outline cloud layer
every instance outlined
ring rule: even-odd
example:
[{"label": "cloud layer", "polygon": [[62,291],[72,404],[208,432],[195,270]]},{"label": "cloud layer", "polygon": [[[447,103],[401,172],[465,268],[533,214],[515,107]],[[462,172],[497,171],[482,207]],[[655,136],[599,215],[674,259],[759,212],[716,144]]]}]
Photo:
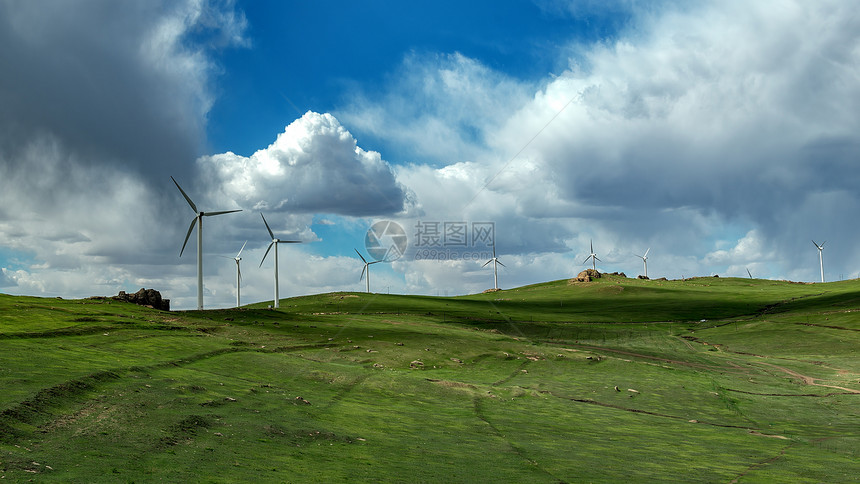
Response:
[{"label": "cloud layer", "polygon": [[[350,253],[374,219],[396,219],[413,236],[417,221],[494,221],[498,254],[508,267],[499,276],[503,287],[571,276],[580,271],[592,240],[605,270],[641,273],[640,254],[650,247],[648,275],[675,277],[712,274],[818,280],[818,254],[809,239],[828,240],[824,255],[828,280],[858,275],[860,253],[851,242],[860,236],[850,217],[860,209],[860,20],[851,1],[649,2],[644,10],[616,1],[624,27],[602,42],[584,44],[578,39],[551,54],[563,68],[538,80],[496,70],[457,52],[409,53],[381,89],[363,92],[359,82],[333,113],[307,112],[252,155],[205,154],[207,118],[220,90],[218,56],[226,48],[251,46],[246,19],[231,2],[179,2],[25,2],[0,2],[0,105],[0,255],[5,256],[0,289],[25,294],[80,296],[157,286],[180,307],[194,307],[194,257],[176,257],[192,214],[167,175],[174,175],[201,208],[220,210],[242,208],[245,212],[212,219],[206,235],[207,298],[221,307],[233,302],[233,262],[212,256],[235,253],[247,238],[246,261],[258,266],[268,237],[257,212],[263,211],[275,231],[315,242],[282,252],[282,295],[362,288],[356,279],[361,267]],[[490,288],[493,273],[479,261],[400,262],[374,266],[374,285],[392,287],[392,292],[461,293]],[[245,272],[247,301],[270,298],[270,265]],[[597,3],[541,2],[547,15],[587,16]]]},{"label": "cloud layer", "polygon": [[[572,44],[567,53],[570,68],[533,86],[529,101],[513,95],[489,109],[472,111],[469,120],[477,142],[459,153],[450,153],[442,170],[419,164],[398,169],[398,176],[413,190],[424,213],[445,217],[454,213],[500,221],[509,238],[532,238],[516,251],[555,252],[557,263],[573,265],[593,238],[604,254],[618,253],[618,259],[604,258],[607,269],[636,270],[634,254],[653,246],[654,267],[673,278],[692,273],[746,275],[746,266],[761,268],[759,276],[815,280],[817,267],[807,261],[811,237],[838,239],[845,242],[831,247],[831,257],[845,274],[854,274],[860,255],[847,241],[860,235],[845,219],[858,208],[858,182],[860,74],[860,21],[851,2],[822,2],[717,2],[681,9],[667,8],[639,17],[612,42],[593,45]],[[375,119],[371,133],[401,131],[415,117],[397,108],[406,93],[419,93],[412,105],[451,103],[450,108],[436,107],[422,119],[422,126],[464,124],[453,107],[462,104],[449,85],[404,77],[369,110],[364,99],[346,109],[343,119]],[[524,84],[455,56],[456,61],[427,59],[417,71],[430,79],[457,79],[460,86],[478,86],[482,94],[509,90],[507,86]],[[727,244],[738,249],[719,257]],[[568,259],[560,243],[577,256]],[[554,240],[559,243],[541,246],[538,241]]]}]

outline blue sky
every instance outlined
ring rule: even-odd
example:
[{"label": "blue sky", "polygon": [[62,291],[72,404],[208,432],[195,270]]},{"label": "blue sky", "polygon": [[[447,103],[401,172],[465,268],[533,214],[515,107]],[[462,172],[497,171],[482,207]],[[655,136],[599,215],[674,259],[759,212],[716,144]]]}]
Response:
[{"label": "blue sky", "polygon": [[222,94],[213,106],[208,127],[210,148],[216,152],[230,150],[247,156],[272,140],[272,133],[280,132],[285,124],[308,111],[331,112],[346,104],[354,90],[374,92],[384,90],[408,55],[428,56],[458,52],[518,79],[539,81],[552,72],[564,67],[555,53],[559,48],[578,41],[586,43],[611,39],[628,20],[628,12],[618,7],[606,11],[591,8],[576,18],[571,14],[527,1],[509,2],[476,1],[472,2],[292,2],[262,1],[237,3],[248,23],[246,33],[249,47],[224,49],[216,59],[223,70],[217,81]]},{"label": "blue sky", "polygon": [[[597,1],[443,2],[107,1],[0,2],[0,96],[0,292],[77,298],[145,287],[160,289],[179,309],[196,306],[195,240],[180,259],[178,252],[193,214],[168,177],[174,176],[202,210],[244,210],[205,220],[204,247],[206,307],[228,307],[235,299],[232,257],[245,240],[243,300],[257,301],[272,297],[271,260],[258,267],[269,239],[258,213],[262,212],[279,236],[307,242],[281,250],[281,296],[363,289],[355,248],[362,249],[368,228],[380,219],[398,222],[410,237],[410,249],[400,260],[372,266],[374,289],[419,294],[464,294],[492,287],[492,271],[470,257],[486,247],[422,246],[416,242],[420,226],[465,227],[492,221],[499,258],[507,265],[498,275],[503,288],[569,277],[582,270],[592,240],[603,270],[640,274],[642,253],[649,248],[649,276],[713,275],[818,281],[817,241],[827,240],[824,255],[827,280],[859,276],[860,252],[849,241],[860,235],[849,219],[860,207],[858,160],[860,153],[860,24],[851,1]],[[445,261],[415,260],[428,249],[446,256]]]}]

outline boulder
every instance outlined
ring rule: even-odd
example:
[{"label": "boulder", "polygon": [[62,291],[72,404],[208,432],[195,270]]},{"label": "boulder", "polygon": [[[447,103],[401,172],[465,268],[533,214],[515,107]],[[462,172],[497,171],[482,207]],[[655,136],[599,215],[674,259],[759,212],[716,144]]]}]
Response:
[{"label": "boulder", "polygon": [[642,275],[638,275],[638,279],[647,280],[649,280],[649,277]]},{"label": "boulder", "polygon": [[593,269],[586,269],[578,274],[576,278],[573,279],[574,282],[589,282],[594,279],[600,278],[601,274],[597,271]]},{"label": "boulder", "polygon": [[159,291],[152,289],[141,288],[140,290],[133,294],[128,294],[124,291],[120,291],[118,295],[111,299],[128,302],[160,310],[169,311],[170,309],[170,299],[163,299]]}]

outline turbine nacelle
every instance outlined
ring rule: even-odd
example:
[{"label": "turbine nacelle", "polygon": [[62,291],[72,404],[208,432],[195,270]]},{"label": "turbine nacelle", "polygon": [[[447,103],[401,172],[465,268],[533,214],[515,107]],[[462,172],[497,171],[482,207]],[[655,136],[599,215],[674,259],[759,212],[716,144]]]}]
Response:
[{"label": "turbine nacelle", "polygon": [[263,214],[261,212],[261,216],[271,238],[271,241],[261,261],[260,266],[261,267],[272,247],[275,247],[274,256],[274,293],[273,308],[279,308],[279,287],[278,264],[278,258],[277,245],[283,243],[301,243],[301,241],[285,240],[281,240],[275,237],[273,232],[269,226]]},{"label": "turbine nacelle", "polygon": [[241,273],[240,262],[242,259],[240,256],[247,242],[245,241],[236,256],[232,257],[222,256],[218,256],[227,259],[233,259],[236,263],[237,274],[236,281],[237,285],[236,300],[236,306],[237,308],[241,306],[241,284],[242,278]]},{"label": "turbine nacelle", "polygon": [[171,179],[177,187],[189,205],[196,214],[189,227],[180,252],[181,257],[193,230],[196,224],[198,237],[197,252],[197,268],[198,286],[197,290],[198,300],[198,310],[203,310],[203,287],[202,264],[202,221],[203,217],[237,212],[241,211],[240,209],[234,210],[210,212],[205,212],[198,209],[196,205],[171,175]]},{"label": "turbine nacelle", "polygon": [[825,282],[823,264],[823,247],[826,242],[826,239],[823,243],[819,244],[812,240],[812,242],[817,248],[819,252],[820,267],[821,275],[821,283]]},{"label": "turbine nacelle", "polygon": [[591,241],[590,250],[590,254],[583,262],[583,264],[587,263],[590,259],[592,260],[593,268],[595,271],[596,269],[596,261],[600,261],[603,262],[597,256],[593,249],[593,241]]},{"label": "turbine nacelle", "polygon": [[501,263],[496,255],[495,244],[493,239],[493,257],[482,265],[481,268],[486,267],[489,263],[493,262],[494,274],[494,289],[498,289],[497,265],[501,265],[503,267],[507,267],[502,263]]},{"label": "turbine nacelle", "polygon": [[247,243],[247,241],[244,242],[243,245],[240,249],[240,250],[234,258],[237,262],[241,261],[242,259],[240,256],[245,247]]},{"label": "turbine nacelle", "polygon": [[302,241],[294,240],[281,240],[275,237],[265,218],[261,212],[261,216],[271,238],[271,241],[261,261],[260,266],[261,267],[267,256],[272,247],[280,243],[302,243]]},{"label": "turbine nacelle", "polygon": [[643,260],[644,270],[644,275],[646,278],[648,277],[647,272],[647,264],[648,254],[650,251],[650,246],[642,256],[634,254],[635,255]]},{"label": "turbine nacelle", "polygon": [[360,258],[364,265],[359,279],[359,282],[365,278],[365,273],[367,274],[366,285],[366,290],[369,294],[370,290],[369,283],[369,266],[376,263],[382,262],[385,260],[379,260],[368,262],[357,249],[354,249],[357,254]]}]

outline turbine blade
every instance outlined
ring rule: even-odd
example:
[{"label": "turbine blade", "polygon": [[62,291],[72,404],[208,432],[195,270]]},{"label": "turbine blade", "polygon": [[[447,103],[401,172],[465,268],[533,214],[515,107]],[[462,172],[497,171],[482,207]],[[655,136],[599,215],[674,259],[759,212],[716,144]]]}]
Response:
[{"label": "turbine blade", "polygon": [[646,251],[643,257],[643,258],[647,258],[647,256],[650,251],[650,246]]},{"label": "turbine blade", "polygon": [[239,281],[241,281],[242,277],[241,274],[241,270],[239,265],[237,262],[237,273]]},{"label": "turbine blade", "polygon": [[171,175],[171,178],[186,200],[194,211],[195,213],[199,213],[199,212],[196,206],[190,198],[179,185],[173,177]]},{"label": "turbine blade", "polygon": [[192,232],[197,221],[197,217],[195,217],[192,221],[191,225],[190,225],[186,236],[180,253],[180,257],[181,257]]},{"label": "turbine blade", "polygon": [[826,243],[826,239],[824,242],[823,241],[820,247],[823,248],[823,247]]},{"label": "turbine blade", "polygon": [[260,266],[261,267],[263,262],[264,262],[267,255],[272,247],[275,243],[274,240],[272,243],[271,241],[261,261]]},{"label": "turbine blade", "polygon": [[507,267],[504,264],[497,260],[496,262],[503,267]]},{"label": "turbine blade", "polygon": [[601,259],[599,259],[595,254],[594,259],[597,261],[601,261],[602,263]]},{"label": "turbine blade", "polygon": [[278,243],[303,243],[302,241],[292,240],[278,240]]},{"label": "turbine blade", "polygon": [[591,240],[590,243],[590,252],[593,253],[594,253],[593,248],[593,240]]},{"label": "turbine blade", "polygon": [[274,235],[272,231],[268,225],[265,218],[261,212],[261,218],[262,216],[265,225],[270,235],[271,239],[275,239]]},{"label": "turbine blade", "polygon": [[368,262],[365,259],[357,249],[354,249],[355,251],[362,261],[362,262],[366,264]]},{"label": "turbine blade", "polygon": [[812,243],[817,247],[819,247],[819,243],[818,245],[814,240],[813,238]]},{"label": "turbine blade", "polygon": [[487,266],[489,263],[493,261],[492,259],[486,262],[481,266],[482,268]]},{"label": "turbine blade", "polygon": [[582,264],[583,264],[587,263],[589,259],[591,259],[592,256],[591,255],[589,256],[584,260]]},{"label": "turbine blade", "polygon": [[236,209],[238,210],[221,211],[213,212],[205,212],[204,211],[203,216],[212,216],[230,213],[239,212],[243,210],[239,209]]},{"label": "turbine blade", "polygon": [[382,262],[384,261],[378,260],[376,261],[375,261],[367,263],[367,265],[371,265],[377,263]]},{"label": "turbine blade", "polygon": [[247,239],[241,248],[239,252],[238,252],[236,256],[237,258],[240,257],[241,254],[244,248],[247,243]]},{"label": "turbine blade", "polygon": [[365,272],[367,269],[367,265],[366,263],[362,270],[359,281],[360,283],[363,279],[365,274]]}]

